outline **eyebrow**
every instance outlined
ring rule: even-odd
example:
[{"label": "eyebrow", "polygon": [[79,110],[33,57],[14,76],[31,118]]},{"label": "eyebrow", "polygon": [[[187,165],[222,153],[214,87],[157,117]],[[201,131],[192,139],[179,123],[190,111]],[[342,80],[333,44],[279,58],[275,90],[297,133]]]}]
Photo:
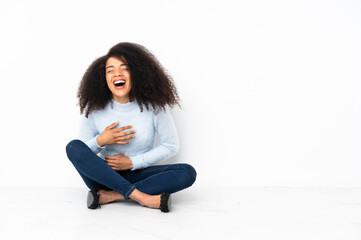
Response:
[{"label": "eyebrow", "polygon": [[[105,68],[107,69],[115,66],[112,65],[110,65]],[[119,66],[127,66],[127,64],[122,64]]]}]

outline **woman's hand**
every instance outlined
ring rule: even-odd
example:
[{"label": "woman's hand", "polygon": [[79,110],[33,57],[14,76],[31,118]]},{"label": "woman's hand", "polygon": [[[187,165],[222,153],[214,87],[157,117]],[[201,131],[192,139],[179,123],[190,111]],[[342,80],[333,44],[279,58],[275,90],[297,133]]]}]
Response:
[{"label": "woman's hand", "polygon": [[122,154],[116,154],[118,155],[109,156],[105,156],[105,160],[108,165],[113,169],[117,171],[126,170],[133,168],[133,165],[131,159],[126,156]]},{"label": "woman's hand", "polygon": [[123,132],[122,131],[132,128],[132,126],[126,126],[118,128],[114,128],[118,125],[118,121],[114,123],[105,128],[103,132],[96,139],[99,146],[101,146],[113,144],[122,144],[122,145],[130,143],[130,141],[124,141],[131,139],[135,137],[135,135],[131,135],[131,134],[135,134],[137,132],[135,130],[131,131]]}]

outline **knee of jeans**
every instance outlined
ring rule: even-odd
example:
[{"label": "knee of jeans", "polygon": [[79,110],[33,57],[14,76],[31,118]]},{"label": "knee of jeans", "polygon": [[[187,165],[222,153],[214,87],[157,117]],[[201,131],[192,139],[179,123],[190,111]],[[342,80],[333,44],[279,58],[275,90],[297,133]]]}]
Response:
[{"label": "knee of jeans", "polygon": [[191,186],[195,182],[197,175],[197,173],[193,166],[192,166],[188,164],[181,164],[181,166],[184,172],[184,176],[185,183],[187,186],[187,187]]},{"label": "knee of jeans", "polygon": [[76,151],[77,147],[81,144],[83,144],[83,142],[79,140],[73,140],[69,142],[66,146],[66,152],[69,159],[70,160],[72,161],[73,159],[74,152]]}]

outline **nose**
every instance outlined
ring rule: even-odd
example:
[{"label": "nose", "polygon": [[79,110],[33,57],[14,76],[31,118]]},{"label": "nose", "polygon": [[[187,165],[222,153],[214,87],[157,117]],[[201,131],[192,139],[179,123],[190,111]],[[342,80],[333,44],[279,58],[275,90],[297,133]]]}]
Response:
[{"label": "nose", "polygon": [[119,76],[123,76],[122,75],[121,71],[119,71],[115,73],[115,77]]}]

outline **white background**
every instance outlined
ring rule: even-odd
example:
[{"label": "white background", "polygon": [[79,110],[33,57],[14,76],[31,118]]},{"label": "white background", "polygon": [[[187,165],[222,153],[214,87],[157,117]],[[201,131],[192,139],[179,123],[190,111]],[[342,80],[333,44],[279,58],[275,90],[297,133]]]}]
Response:
[{"label": "white background", "polygon": [[229,1],[153,1],[115,1],[1,1],[0,6],[0,69],[1,139],[0,186],[23,186],[56,187],[85,186],[65,154],[65,144],[78,136],[79,115],[76,94],[82,74],[94,59],[105,54],[115,43],[127,41],[139,43],[151,50],[174,78],[184,107],[173,111],[180,138],[180,153],[166,163],[185,162],[192,164],[198,171],[197,186],[308,186],[361,186],[360,146],[361,142],[361,2],[348,0],[320,1]]}]

